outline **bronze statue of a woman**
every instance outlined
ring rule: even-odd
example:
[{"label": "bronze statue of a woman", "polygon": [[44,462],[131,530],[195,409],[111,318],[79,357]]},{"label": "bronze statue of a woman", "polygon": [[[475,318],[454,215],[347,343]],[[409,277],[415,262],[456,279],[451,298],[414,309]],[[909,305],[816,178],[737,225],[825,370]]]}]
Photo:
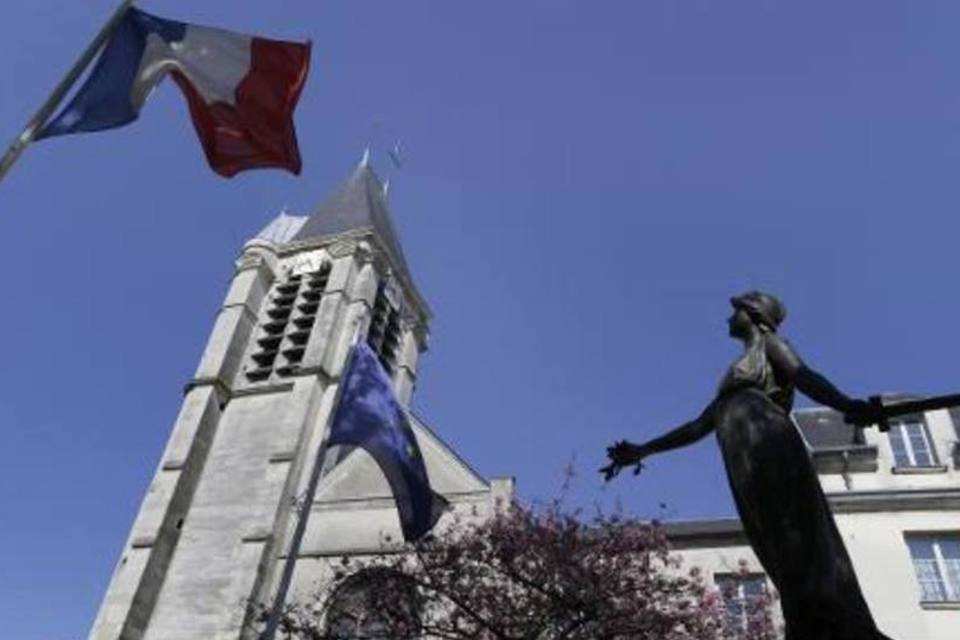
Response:
[{"label": "bronze statue of a woman", "polygon": [[810,369],[775,331],[785,318],[785,308],[775,296],[751,291],[731,300],[734,310],[729,320],[730,335],[744,342],[745,351],[724,376],[716,397],[698,418],[640,446],[622,441],[607,449],[611,464],[600,470],[608,481],[627,465],[641,466],[641,461],[652,454],[686,446],[715,430],[743,528],[760,562],[778,590],[786,626],[786,640],[890,640],[875,626],[802,438],[789,419],[795,387],[814,400],[844,413],[846,420],[861,427],[875,422],[874,410],[868,402],[848,398],[821,375]]}]

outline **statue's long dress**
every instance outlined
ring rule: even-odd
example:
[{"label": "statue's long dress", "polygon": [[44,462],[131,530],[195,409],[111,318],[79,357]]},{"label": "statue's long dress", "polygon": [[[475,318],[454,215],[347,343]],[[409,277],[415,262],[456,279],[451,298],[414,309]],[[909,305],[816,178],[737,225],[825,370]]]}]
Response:
[{"label": "statue's long dress", "polygon": [[733,365],[721,385],[713,413],[717,438],[723,455],[730,484],[745,532],[758,558],[778,590],[786,625],[786,640],[890,640],[877,630],[823,493],[804,441],[789,419],[794,391],[781,381],[767,358],[764,338]]}]

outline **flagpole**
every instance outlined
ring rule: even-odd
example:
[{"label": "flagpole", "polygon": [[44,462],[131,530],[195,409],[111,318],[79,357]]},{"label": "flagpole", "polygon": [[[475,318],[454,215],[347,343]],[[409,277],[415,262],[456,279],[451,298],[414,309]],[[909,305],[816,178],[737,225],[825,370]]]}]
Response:
[{"label": "flagpole", "polygon": [[337,416],[345,382],[353,361],[356,347],[360,340],[365,315],[359,315],[357,320],[340,376],[326,431],[321,439],[308,482],[303,501],[299,508],[297,523],[288,549],[281,576],[265,627],[258,640],[273,640],[281,620],[284,602],[291,583],[297,557],[306,529],[307,522],[318,485],[325,456],[330,425]]},{"label": "flagpole", "polygon": [[97,34],[47,99],[30,120],[21,134],[14,140],[0,161],[0,183],[29,144],[34,141],[34,136],[53,114],[67,93],[115,30],[126,11],[133,5],[135,0],[123,0],[106,23]]}]

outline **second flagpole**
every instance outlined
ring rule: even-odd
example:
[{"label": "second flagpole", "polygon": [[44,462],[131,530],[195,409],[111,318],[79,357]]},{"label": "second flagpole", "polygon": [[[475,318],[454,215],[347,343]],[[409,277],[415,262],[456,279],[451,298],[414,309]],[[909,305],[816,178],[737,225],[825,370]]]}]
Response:
[{"label": "second flagpole", "polygon": [[128,9],[133,5],[135,0],[123,0],[106,23],[97,34],[43,104],[29,121],[23,131],[13,142],[0,160],[0,183],[42,127],[53,114],[69,90],[76,82],[114,31]]},{"label": "second flagpole", "polygon": [[339,379],[326,432],[322,434],[320,444],[317,451],[302,502],[298,505],[297,522],[284,560],[278,585],[267,618],[264,629],[260,633],[258,640],[274,640],[276,632],[280,624],[284,605],[292,580],[297,558],[302,542],[319,481],[327,448],[330,425],[336,419],[348,375],[351,369],[357,345],[361,339],[364,323],[368,318],[361,314],[357,319]]}]

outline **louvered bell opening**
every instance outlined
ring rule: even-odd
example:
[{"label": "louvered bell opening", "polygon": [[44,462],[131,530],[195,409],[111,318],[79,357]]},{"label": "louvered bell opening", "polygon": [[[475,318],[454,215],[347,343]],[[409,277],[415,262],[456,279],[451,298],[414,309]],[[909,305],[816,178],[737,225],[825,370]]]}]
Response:
[{"label": "louvered bell opening", "polygon": [[312,310],[306,311],[302,311],[302,314],[293,319],[293,325],[299,330],[305,330],[309,332],[315,321],[317,308],[315,306]]},{"label": "louvered bell opening", "polygon": [[330,270],[329,264],[324,264],[320,269],[302,277],[301,284],[294,299],[289,302],[291,306],[290,325],[287,329],[280,354],[283,362],[277,369],[277,375],[286,376],[296,373],[303,359],[312,329],[315,323],[321,298],[326,288]]},{"label": "louvered bell opening", "polygon": [[259,338],[257,341],[258,345],[263,349],[269,351],[277,351],[283,338],[283,335],[269,335]]},{"label": "louvered bell opening", "polygon": [[299,346],[305,346],[310,336],[310,328],[305,328],[303,329],[299,329],[290,332],[287,336],[292,345]]},{"label": "louvered bell opening", "polygon": [[281,321],[286,321],[289,317],[294,308],[291,304],[287,306],[273,306],[267,310],[267,314],[271,319]]},{"label": "louvered bell opening", "polygon": [[389,312],[389,306],[386,298],[381,288],[376,297],[367,336],[368,343],[373,350],[379,353],[383,342],[387,324]]},{"label": "louvered bell opening", "polygon": [[265,321],[261,324],[256,342],[258,349],[250,356],[251,362],[245,373],[249,381],[256,382],[268,379],[274,369],[283,341],[301,284],[301,276],[294,276],[274,286],[270,296],[269,305],[265,311]]},{"label": "louvered bell opening", "polygon": [[319,303],[322,293],[320,290],[315,290],[307,289],[302,295],[303,300],[309,303]]},{"label": "louvered bell opening", "polygon": [[272,366],[276,358],[278,350],[274,349],[275,350],[266,350],[258,352],[252,355],[252,360],[260,367],[268,367]]},{"label": "louvered bell opening", "polygon": [[376,352],[381,363],[390,374],[394,373],[399,352],[400,338],[400,312],[390,304],[382,285],[375,300],[367,341],[371,348]]},{"label": "louvered bell opening", "polygon": [[388,319],[380,352],[380,359],[386,370],[392,374],[396,371],[397,360],[400,348],[400,330],[399,313],[392,309]]},{"label": "louvered bell opening", "polygon": [[295,293],[278,295],[273,298],[273,303],[275,308],[291,308],[297,296],[296,291]]},{"label": "louvered bell opening", "polygon": [[329,274],[329,270],[327,270],[310,277],[310,278],[307,282],[308,289],[321,292],[325,290]]},{"label": "louvered bell opening", "polygon": [[282,354],[289,364],[297,364],[302,361],[305,350],[305,346],[293,346],[283,350]]},{"label": "louvered bell opening", "polygon": [[255,369],[247,370],[245,374],[249,381],[253,382],[257,382],[265,380],[270,376],[272,369],[270,368],[262,368],[260,369]]},{"label": "louvered bell opening", "polygon": [[298,290],[300,283],[300,279],[296,280],[291,280],[277,287],[276,290],[279,295],[288,295],[295,294]]},{"label": "louvered bell opening", "polygon": [[287,324],[287,319],[278,319],[276,320],[271,320],[264,323],[261,326],[262,331],[267,335],[282,335]]}]

